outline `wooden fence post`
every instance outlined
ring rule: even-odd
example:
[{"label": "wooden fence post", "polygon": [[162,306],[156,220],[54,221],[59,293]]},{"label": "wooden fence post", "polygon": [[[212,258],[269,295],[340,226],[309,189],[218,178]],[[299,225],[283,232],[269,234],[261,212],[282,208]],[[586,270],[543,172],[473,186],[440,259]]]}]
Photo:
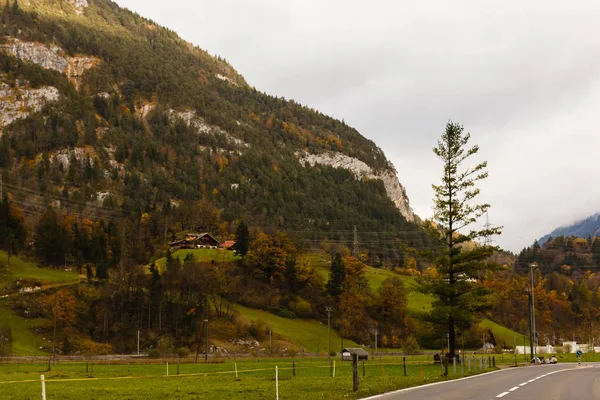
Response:
[{"label": "wooden fence post", "polygon": [[357,392],[359,390],[359,386],[358,365],[358,354],[352,354],[353,368],[353,392]]}]

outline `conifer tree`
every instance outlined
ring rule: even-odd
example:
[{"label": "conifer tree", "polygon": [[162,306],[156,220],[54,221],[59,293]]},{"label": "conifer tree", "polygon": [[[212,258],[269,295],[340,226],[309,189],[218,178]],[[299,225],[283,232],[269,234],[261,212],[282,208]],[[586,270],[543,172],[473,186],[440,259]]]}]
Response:
[{"label": "conifer tree", "polygon": [[454,358],[456,347],[456,325],[468,326],[477,314],[489,306],[486,296],[488,292],[478,279],[479,272],[498,268],[487,261],[497,247],[468,243],[478,239],[484,239],[500,233],[501,227],[488,227],[481,229],[473,229],[473,225],[487,212],[490,204],[474,204],[474,200],[481,191],[474,184],[488,177],[486,160],[472,167],[464,166],[465,162],[479,151],[477,144],[469,148],[470,133],[466,133],[460,124],[449,122],[437,145],[433,150],[436,155],[444,164],[442,182],[438,185],[432,185],[434,192],[434,220],[441,232],[445,248],[441,256],[436,259],[437,277],[424,278],[422,288],[424,292],[433,295],[434,299],[431,312],[425,316],[431,321],[446,327],[449,340],[449,355]]},{"label": "conifer tree", "polygon": [[343,291],[343,283],[345,279],[346,275],[345,267],[340,253],[336,253],[332,260],[331,264],[330,271],[329,279],[327,283],[327,291],[332,297],[337,298]]},{"label": "conifer tree", "polygon": [[237,228],[236,233],[236,242],[233,247],[233,250],[239,254],[244,258],[248,252],[249,248],[249,231],[247,226],[244,221],[241,221]]}]

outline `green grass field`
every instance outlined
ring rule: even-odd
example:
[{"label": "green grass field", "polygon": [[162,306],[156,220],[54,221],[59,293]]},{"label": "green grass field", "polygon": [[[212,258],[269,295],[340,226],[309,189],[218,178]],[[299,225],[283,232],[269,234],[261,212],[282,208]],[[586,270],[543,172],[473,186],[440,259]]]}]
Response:
[{"label": "green grass field", "polygon": [[34,279],[38,281],[43,285],[77,281],[79,276],[74,272],[68,272],[44,268],[42,268],[31,262],[24,261],[17,257],[13,256],[10,261],[10,266],[7,266],[8,257],[6,252],[0,250],[0,291],[14,282],[17,278],[26,279]]},{"label": "green grass field", "polygon": [[[278,316],[264,311],[249,308],[236,304],[235,308],[239,311],[239,315],[248,322],[260,320],[264,321],[269,328],[275,333],[283,338],[283,340],[289,341],[314,353],[327,352],[327,325],[315,320],[305,319],[290,319]],[[333,327],[331,330],[331,345],[332,351],[339,351],[341,348],[341,339]],[[345,338],[344,343],[344,347],[359,347],[357,344]]]},{"label": "green grass field", "polygon": [[[36,285],[40,285],[43,291],[44,288],[66,285],[78,282],[78,275],[74,272],[68,272],[49,269],[39,267],[33,263],[24,261],[17,257],[11,257],[10,266],[7,267],[8,258],[6,252],[0,250],[0,292],[9,286],[18,279],[34,279]],[[11,330],[13,339],[12,352],[15,355],[24,356],[41,355],[46,354],[39,347],[49,348],[49,341],[37,336],[32,329],[45,323],[45,319],[26,319],[12,313],[8,305],[8,298],[0,298],[0,321],[8,325]]]},{"label": "green grass field", "polygon": [[0,299],[0,320],[8,325],[12,332],[13,341],[12,346],[12,354],[20,356],[31,356],[48,354],[39,349],[43,346],[47,348],[49,346],[49,342],[36,335],[31,329],[43,325],[46,319],[26,319],[12,313],[9,308],[7,299]]},{"label": "green grass field", "polygon": [[[212,261],[219,262],[231,262],[239,260],[240,256],[235,255],[233,251],[229,251],[220,249],[185,249],[179,250],[173,253],[173,256],[177,256],[182,262],[188,254],[192,254],[197,262],[208,262]],[[157,265],[160,272],[164,270],[166,262],[166,258],[165,257],[155,260],[155,265]]]},{"label": "green grass field", "polygon": [[[46,364],[20,364],[18,373],[16,363],[0,365],[0,391],[2,398],[19,399],[39,398],[41,391],[40,374],[45,374],[47,399],[139,399],[158,398],[181,399],[256,399],[275,398],[275,366],[278,370],[280,399],[354,399],[406,387],[446,380],[463,376],[459,367],[455,375],[450,366],[448,377],[441,376],[441,367],[430,362],[408,360],[405,377],[401,358],[387,357],[381,363],[377,360],[370,360],[363,364],[359,364],[360,388],[356,394],[352,392],[351,363],[336,360],[335,378],[331,376],[330,364],[324,359],[310,359],[296,358],[294,368],[291,359],[264,359],[261,363],[248,359],[234,361],[230,359],[218,364],[180,364],[178,376],[176,360],[169,360],[169,377],[166,363],[118,365],[96,364],[92,367],[83,363],[61,362],[53,366],[50,372],[46,372]],[[234,374],[237,363],[238,377]],[[473,371],[467,375],[482,371]]]}]

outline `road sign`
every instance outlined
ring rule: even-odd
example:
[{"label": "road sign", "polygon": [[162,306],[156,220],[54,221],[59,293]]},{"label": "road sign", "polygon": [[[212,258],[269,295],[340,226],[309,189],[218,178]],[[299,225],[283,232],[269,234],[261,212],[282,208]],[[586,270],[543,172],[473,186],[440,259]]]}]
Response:
[{"label": "road sign", "polygon": [[577,350],[576,355],[577,353],[577,357],[581,357],[582,353],[582,351],[581,350]]}]

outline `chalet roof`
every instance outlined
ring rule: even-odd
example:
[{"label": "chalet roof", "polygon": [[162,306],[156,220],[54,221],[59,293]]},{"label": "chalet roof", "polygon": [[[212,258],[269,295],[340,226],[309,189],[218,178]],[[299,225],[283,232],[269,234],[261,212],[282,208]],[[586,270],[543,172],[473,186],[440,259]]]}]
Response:
[{"label": "chalet roof", "polygon": [[215,237],[210,234],[206,232],[202,232],[204,233],[188,233],[186,234],[186,238],[191,238],[195,240],[199,240],[203,238],[208,238],[215,242],[219,244],[220,243]]},{"label": "chalet roof", "polygon": [[184,239],[180,240],[178,240],[170,243],[170,246],[174,246],[182,244],[186,244],[191,243],[188,240]]},{"label": "chalet roof", "polygon": [[221,247],[226,248],[230,248],[237,242],[234,240],[225,240],[221,245]]},{"label": "chalet roof", "polygon": [[360,348],[346,348],[341,352],[343,353],[347,352],[351,354],[356,354],[360,356],[367,356],[369,355],[364,349]]}]

